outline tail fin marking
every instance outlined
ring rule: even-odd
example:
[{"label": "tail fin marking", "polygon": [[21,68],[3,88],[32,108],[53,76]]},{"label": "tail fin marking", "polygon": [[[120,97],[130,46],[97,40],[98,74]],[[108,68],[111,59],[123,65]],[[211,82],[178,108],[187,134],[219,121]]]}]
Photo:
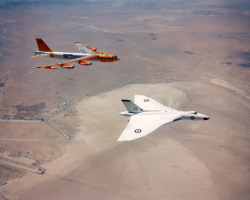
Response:
[{"label": "tail fin marking", "polygon": [[41,38],[36,38],[36,40],[39,51],[52,52],[52,51]]},{"label": "tail fin marking", "polygon": [[128,112],[135,113],[139,113],[143,111],[141,108],[129,100],[122,100],[123,104],[124,104],[128,111]]}]

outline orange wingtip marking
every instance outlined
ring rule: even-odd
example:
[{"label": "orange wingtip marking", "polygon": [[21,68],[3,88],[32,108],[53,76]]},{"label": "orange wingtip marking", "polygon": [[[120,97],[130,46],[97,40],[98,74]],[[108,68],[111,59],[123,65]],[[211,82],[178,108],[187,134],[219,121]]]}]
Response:
[{"label": "orange wingtip marking", "polygon": [[37,58],[37,56],[31,56],[31,58]]}]

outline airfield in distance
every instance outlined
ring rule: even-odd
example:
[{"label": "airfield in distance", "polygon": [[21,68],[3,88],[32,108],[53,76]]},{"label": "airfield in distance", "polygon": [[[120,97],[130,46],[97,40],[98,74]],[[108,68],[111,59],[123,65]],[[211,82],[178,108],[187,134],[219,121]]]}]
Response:
[{"label": "airfield in distance", "polygon": [[[250,166],[249,85],[250,50],[249,45],[249,3],[243,0],[237,1],[184,1],[158,1],[154,3],[148,0],[135,3],[106,0],[98,4],[94,0],[61,5],[39,1],[35,3],[30,2],[0,3],[0,59],[0,111],[0,167],[0,199],[8,200],[47,199],[146,199],[205,199],[209,200],[232,199],[249,199],[250,195]],[[203,122],[183,121],[163,126],[144,138],[129,142],[116,142],[127,123],[127,118],[118,114],[126,109],[120,99],[132,99],[135,94],[148,96],[169,107],[180,110],[195,110],[208,115],[211,119]],[[78,52],[73,42],[82,42],[101,51],[119,56],[120,61],[112,63],[102,63],[98,62],[91,66],[78,66],[74,69],[59,69],[55,70],[37,69],[36,66],[55,64],[55,59],[43,58],[30,58],[37,49],[35,37],[44,39],[53,51]]]}]

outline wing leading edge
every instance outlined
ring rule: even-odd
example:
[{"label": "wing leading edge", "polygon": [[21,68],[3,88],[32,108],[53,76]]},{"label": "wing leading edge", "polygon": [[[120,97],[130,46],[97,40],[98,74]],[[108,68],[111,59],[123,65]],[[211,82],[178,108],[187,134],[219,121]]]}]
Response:
[{"label": "wing leading edge", "polygon": [[143,137],[149,134],[161,126],[166,124],[172,122],[180,117],[179,115],[173,115],[169,114],[167,115],[163,114],[155,115],[141,115],[137,114],[139,115],[131,116],[128,124],[118,139],[118,141],[128,141],[133,140],[138,138]]}]

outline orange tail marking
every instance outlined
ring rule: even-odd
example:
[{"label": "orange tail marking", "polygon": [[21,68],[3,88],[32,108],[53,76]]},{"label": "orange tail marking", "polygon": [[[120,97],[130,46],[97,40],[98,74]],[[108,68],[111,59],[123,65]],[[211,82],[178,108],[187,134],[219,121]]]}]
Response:
[{"label": "orange tail marking", "polygon": [[52,51],[45,43],[41,38],[36,38],[36,40],[38,47],[39,51],[52,52]]}]

